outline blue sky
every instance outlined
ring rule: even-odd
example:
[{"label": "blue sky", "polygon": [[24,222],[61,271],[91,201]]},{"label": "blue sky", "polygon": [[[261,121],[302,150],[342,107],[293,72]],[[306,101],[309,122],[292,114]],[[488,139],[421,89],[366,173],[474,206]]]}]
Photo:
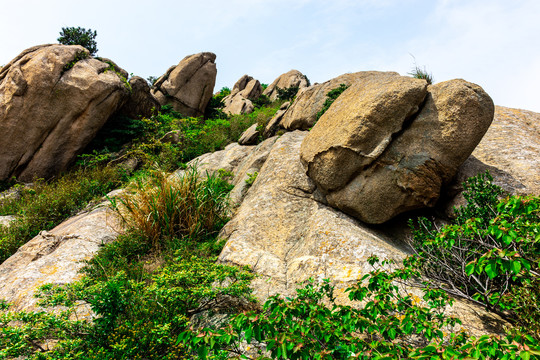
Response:
[{"label": "blue sky", "polygon": [[62,27],[79,26],[97,30],[98,55],[112,59],[129,72],[144,77],[160,75],[187,55],[203,51],[216,52],[218,72],[216,90],[224,86],[231,87],[238,78],[247,73],[265,83],[270,83],[280,74],[294,68],[306,74],[312,82],[322,82],[346,72],[369,70],[396,71],[404,75],[412,69],[414,60],[433,74],[436,82],[457,78],[462,78],[480,85],[490,94],[496,104],[540,112],[540,0],[433,0],[267,0],[131,1],[27,0],[23,2],[0,0],[2,19],[0,23],[0,65],[7,63],[24,49],[37,44],[54,43]]}]

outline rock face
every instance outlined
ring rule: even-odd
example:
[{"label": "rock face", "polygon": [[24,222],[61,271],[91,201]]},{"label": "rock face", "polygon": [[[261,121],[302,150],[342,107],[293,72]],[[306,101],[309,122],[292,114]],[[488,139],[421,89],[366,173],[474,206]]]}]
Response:
[{"label": "rock face", "polygon": [[[422,105],[426,84],[423,80],[391,76],[375,76],[354,84],[340,96],[316,124],[302,145],[301,157],[309,175],[327,194],[328,202],[333,206],[367,223],[380,224],[403,212],[423,207],[433,206],[439,197],[441,186],[451,180],[459,167],[473,151],[492,121],[494,108],[491,98],[478,86],[462,80],[453,80],[430,86],[425,101]],[[415,115],[420,105],[422,110]]]},{"label": "rock face", "polygon": [[138,76],[134,76],[128,81],[131,88],[131,94],[129,98],[119,111],[120,114],[131,118],[147,117],[147,118],[158,112],[161,108],[159,103],[150,92],[150,86],[146,80]]},{"label": "rock face", "polygon": [[254,106],[251,99],[257,99],[262,93],[263,89],[259,81],[248,75],[244,75],[236,82],[230,94],[223,99],[224,106],[223,111],[228,114],[234,115],[235,114],[244,114],[253,112]]},{"label": "rock face", "polygon": [[[85,265],[81,262],[89,259],[97,252],[100,246],[113,240],[117,237],[119,228],[117,220],[111,210],[106,206],[102,206],[90,212],[79,215],[64,222],[49,232],[42,232],[23,246],[13,255],[0,265],[0,297],[13,305],[12,311],[26,310],[28,311],[37,310],[37,300],[33,295],[40,286],[48,283],[61,284],[73,282],[82,276],[77,272]],[[89,308],[86,314],[90,314]]]},{"label": "rock face", "polygon": [[284,135],[275,142],[255,182],[233,218],[221,232],[220,237],[228,240],[220,256],[220,262],[248,265],[261,276],[254,286],[257,297],[265,298],[278,292],[285,295],[293,291],[297,283],[304,281],[309,277],[329,277],[338,282],[354,281],[368,266],[366,260],[373,252],[384,258],[399,258],[405,254],[393,245],[390,238],[361,226],[357,221],[324,204],[324,197],[317,191],[315,183],[306,175],[298,156],[301,143],[305,136],[306,132],[292,132]]},{"label": "rock face", "polygon": [[81,46],[43,45],[28,49],[2,68],[0,74],[0,124],[2,128],[0,135],[0,181],[15,176],[24,181],[31,181],[34,177],[49,178],[66,169],[75,157],[91,140],[112,114],[120,108],[129,96],[129,91],[125,84],[115,71],[111,71],[109,64],[89,57],[87,50]]},{"label": "rock face", "polygon": [[156,81],[152,89],[152,93],[161,105],[169,104],[177,111],[185,116],[202,116],[207,105],[212,96],[216,78],[217,72],[215,61],[216,55],[209,51],[185,57],[177,66],[173,66],[167,70],[167,72]]},{"label": "rock face", "polygon": [[281,124],[282,127],[288,130],[306,130],[312,127],[317,122],[317,113],[322,109],[327,97],[327,93],[343,84],[349,86],[356,82],[360,82],[363,78],[385,74],[399,76],[399,74],[394,72],[383,73],[372,71],[365,71],[367,72],[347,73],[323,83],[314,85],[299,92],[295,101],[283,117]]},{"label": "rock face", "polygon": [[530,111],[496,106],[494,120],[483,138],[472,154],[484,163],[494,166],[509,173],[526,187],[519,192],[530,194],[540,195],[540,114]]},{"label": "rock face", "polygon": [[277,88],[285,89],[292,87],[297,87],[301,89],[308,87],[309,85],[307,77],[297,70],[290,70],[290,71],[281,75],[277,78],[264,90],[263,94],[269,97],[272,101],[276,100],[278,95]]},{"label": "rock face", "polygon": [[[245,147],[251,150],[236,166],[230,168],[234,175],[233,182],[236,186],[232,192],[233,197],[243,187],[244,196],[237,199],[240,204],[231,221],[225,226],[220,234],[227,242],[219,258],[220,262],[250,267],[259,276],[252,281],[253,294],[262,301],[275,294],[291,296],[304,280],[311,278],[319,281],[328,277],[336,288],[335,294],[339,303],[349,303],[344,289],[372,269],[366,259],[374,253],[382,259],[393,259],[399,262],[406,254],[401,241],[407,236],[406,225],[395,222],[383,230],[367,226],[347,215],[326,205],[314,182],[307,176],[299,159],[300,146],[307,133],[296,131],[266,140],[256,147]],[[480,320],[493,318],[483,310],[458,300],[451,311],[463,318],[466,327],[472,331],[485,332],[487,326]],[[225,158],[235,158],[239,151],[236,145],[219,154],[215,153],[213,163],[223,165]],[[257,180],[246,190],[243,174],[258,171]]]}]

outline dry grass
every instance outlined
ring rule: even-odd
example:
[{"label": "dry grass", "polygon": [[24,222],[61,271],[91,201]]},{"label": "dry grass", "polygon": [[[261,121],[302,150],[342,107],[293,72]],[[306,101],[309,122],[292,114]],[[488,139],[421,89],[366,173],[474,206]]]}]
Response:
[{"label": "dry grass", "polygon": [[192,167],[187,169],[182,177],[169,177],[164,173],[158,172],[154,173],[144,180],[139,180],[134,184],[132,194],[122,199],[117,203],[113,203],[128,227],[140,231],[151,243],[153,247],[158,249],[163,246],[164,242],[177,238],[201,239],[213,235],[224,223],[227,219],[228,194],[230,187],[225,181],[215,176],[200,177],[196,169]]}]

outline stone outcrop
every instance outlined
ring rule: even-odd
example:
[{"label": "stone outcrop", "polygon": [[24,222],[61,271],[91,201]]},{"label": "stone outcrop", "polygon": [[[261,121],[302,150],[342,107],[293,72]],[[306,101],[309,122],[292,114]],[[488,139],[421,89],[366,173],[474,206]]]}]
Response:
[{"label": "stone outcrop", "polygon": [[[69,219],[48,232],[44,231],[24,245],[13,255],[0,265],[0,297],[13,305],[11,310],[15,311],[24,310],[29,311],[38,310],[37,303],[38,299],[33,296],[40,286],[50,283],[59,285],[72,282],[82,277],[78,272],[84,265],[83,261],[92,258],[102,245],[114,240],[117,236],[120,228],[119,223],[113,212],[103,204],[94,210],[79,215]],[[81,309],[80,315],[90,315],[90,309]]]},{"label": "stone outcrop", "polygon": [[129,97],[129,90],[125,83],[109,64],[90,57],[87,50],[80,46],[50,45],[41,45],[26,50],[0,70],[0,124],[2,128],[0,135],[0,181],[16,176],[23,181],[31,181],[34,177],[49,178],[64,170],[93,138],[113,113],[117,111]]},{"label": "stone outcrop", "polygon": [[297,70],[290,70],[290,71],[281,75],[277,78],[264,90],[263,94],[269,97],[273,101],[277,99],[278,94],[277,89],[286,89],[292,87],[298,87],[299,90],[307,87],[310,85],[306,76]]},{"label": "stone outcrop", "polygon": [[379,73],[375,73],[350,87],[339,97],[311,131],[302,145],[301,158],[307,169],[307,173],[324,191],[329,192],[342,188],[358,173],[380,156],[390,143],[393,136],[401,130],[405,122],[418,111],[427,93],[427,83],[422,80]]},{"label": "stone outcrop", "polygon": [[[300,92],[291,107],[284,115],[281,124],[282,127],[288,130],[306,130],[312,127],[317,122],[317,113],[322,110],[324,104],[327,98],[327,93],[343,84],[349,86],[356,82],[360,82],[363,78],[384,74],[380,72],[370,71],[351,73],[344,74],[320,84],[316,84],[307,88]],[[399,76],[397,72],[386,72],[385,74]]]},{"label": "stone outcrop", "polygon": [[[308,175],[327,193],[327,199],[331,205],[365,222],[375,224],[383,223],[403,212],[423,207],[433,206],[439,198],[441,187],[450,182],[459,167],[473,151],[492,121],[494,107],[491,98],[478,86],[462,80],[453,80],[430,86],[424,103],[419,89],[427,85],[423,80],[385,75],[375,75],[354,84],[341,95],[315,125],[302,146],[301,158],[306,167]],[[415,114],[421,105],[421,112]],[[412,81],[419,87],[414,87]]]},{"label": "stone outcrop", "polygon": [[208,103],[212,96],[216,78],[217,72],[215,61],[216,55],[209,52],[204,52],[185,57],[177,66],[170,67],[165,74],[156,81],[152,89],[152,93],[161,105],[169,104],[178,112],[185,116],[202,116]]},{"label": "stone outcrop", "polygon": [[138,76],[135,76],[129,79],[129,86],[131,89],[131,93],[129,98],[119,111],[119,114],[132,118],[150,117],[155,114],[160,110],[160,105],[159,103],[150,92],[150,86],[146,80]]},{"label": "stone outcrop", "polygon": [[[236,204],[240,204],[231,221],[224,227],[218,237],[228,240],[219,258],[220,262],[249,267],[259,275],[252,281],[255,296],[262,301],[275,294],[291,297],[304,280],[312,278],[318,281],[328,277],[336,288],[335,294],[339,303],[350,303],[344,290],[373,268],[367,262],[367,258],[374,254],[383,259],[392,259],[398,262],[407,254],[402,242],[407,235],[406,225],[401,222],[394,222],[385,229],[370,227],[327,205],[315,184],[306,174],[299,158],[300,146],[307,133],[297,131],[268,139],[256,147],[243,147],[251,150],[234,166],[229,168],[234,173],[232,181],[235,185],[232,195],[243,192],[243,196],[236,198]],[[485,311],[466,302],[457,301],[449,312],[457,315],[464,320],[465,327],[473,332],[485,332],[488,326],[482,320],[494,318]],[[218,163],[222,166],[225,158],[238,158],[230,155],[240,153],[236,144],[227,150],[206,157],[213,157],[214,172]],[[257,180],[246,189],[244,174],[258,172]]]},{"label": "stone outcrop", "polygon": [[540,113],[525,110],[508,108],[500,106],[495,106],[495,113],[493,122],[481,141],[475,149],[472,155],[488,165],[494,166],[509,173],[517,180],[525,186],[519,193],[540,195]]},{"label": "stone outcrop", "polygon": [[263,90],[259,81],[248,75],[244,75],[236,82],[230,94],[223,98],[223,105],[224,103],[223,111],[228,114],[234,115],[235,114],[247,114],[253,112],[254,106],[251,100],[259,98]]}]

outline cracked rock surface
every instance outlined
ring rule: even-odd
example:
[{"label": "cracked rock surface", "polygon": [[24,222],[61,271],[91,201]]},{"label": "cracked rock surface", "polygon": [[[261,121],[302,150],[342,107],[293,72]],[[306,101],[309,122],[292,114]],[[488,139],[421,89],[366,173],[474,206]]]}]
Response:
[{"label": "cracked rock surface", "polygon": [[381,224],[404,212],[425,207],[433,207],[439,198],[442,187],[450,182],[463,162],[468,158],[487,130],[493,119],[494,107],[492,100],[479,86],[460,79],[447,81],[430,86],[423,80],[380,73],[375,73],[356,82],[340,95],[314,126],[302,144],[301,159],[308,175],[327,196],[328,201],[332,206],[368,224]]}]

